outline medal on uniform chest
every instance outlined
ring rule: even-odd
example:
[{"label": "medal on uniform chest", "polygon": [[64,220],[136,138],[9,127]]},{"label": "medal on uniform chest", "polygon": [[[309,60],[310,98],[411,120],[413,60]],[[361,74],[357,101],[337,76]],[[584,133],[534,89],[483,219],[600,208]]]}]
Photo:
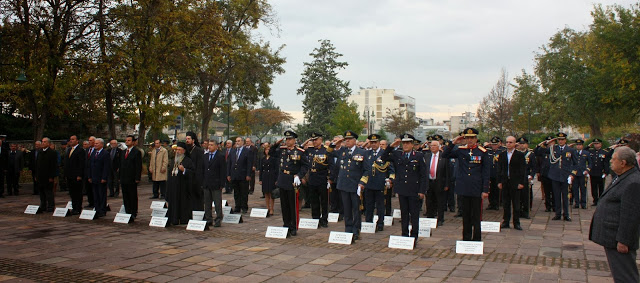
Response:
[{"label": "medal on uniform chest", "polygon": [[470,149],[469,154],[470,157],[474,156],[473,155],[472,149]]}]

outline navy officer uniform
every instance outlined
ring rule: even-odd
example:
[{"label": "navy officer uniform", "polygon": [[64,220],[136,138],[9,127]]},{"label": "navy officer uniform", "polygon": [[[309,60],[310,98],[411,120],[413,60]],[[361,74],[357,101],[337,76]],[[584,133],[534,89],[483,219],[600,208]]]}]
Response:
[{"label": "navy officer uniform", "polygon": [[[538,172],[539,172],[541,184],[541,187],[544,191],[545,208],[545,212],[555,211],[554,197],[552,187],[552,182],[549,176],[549,171],[550,165],[549,156],[545,147],[539,145],[533,150],[539,160]],[[552,140],[554,136],[548,136],[545,138],[545,142]]]},{"label": "navy officer uniform", "polygon": [[[294,132],[289,130],[284,133],[285,138],[290,145],[280,146],[281,140],[277,142],[271,147],[271,151],[275,159],[279,159],[279,167],[276,185],[280,190],[281,207],[283,220],[283,227],[288,227],[288,234],[292,236],[297,236],[297,230],[298,219],[297,197],[296,192],[300,183],[300,178],[306,175],[308,168],[308,160],[305,155],[304,150],[295,145],[295,139],[299,136]],[[293,138],[293,142],[289,141]]]},{"label": "navy officer uniform", "polygon": [[[526,167],[526,173],[528,180],[526,187],[527,192],[520,193],[521,209],[521,218],[530,219],[530,213],[532,205],[533,195],[533,191],[532,189],[533,185],[532,181],[537,172],[537,163],[536,156],[533,150],[529,148],[519,148],[518,150],[524,153],[525,157]],[[516,142],[522,147],[527,146],[529,142],[525,137],[520,137]]]},{"label": "navy officer uniform", "polygon": [[306,152],[310,169],[309,171],[308,184],[312,218],[315,219],[319,219],[319,227],[328,227],[328,184],[329,172],[333,162],[333,158],[329,158],[326,147],[322,143],[322,134],[313,132],[311,136],[310,140],[314,141],[319,140],[320,144],[316,147],[315,145],[309,147],[304,151]]},{"label": "navy officer uniform", "polygon": [[[574,149],[565,144],[561,146],[557,144],[543,150],[549,157],[550,166],[548,175],[551,180],[554,198],[555,208],[555,216],[552,220],[561,220],[561,213],[564,213],[564,221],[571,221],[569,214],[568,193],[569,179],[571,176],[575,177],[577,164],[577,154]],[[557,133],[557,140],[566,140],[567,136],[565,133]]]},{"label": "navy officer uniform", "polygon": [[[392,146],[388,146],[383,153],[381,159],[385,162],[393,162],[396,173],[394,183],[394,190],[398,195],[401,212],[402,236],[410,236],[417,240],[419,228],[419,212],[424,196],[429,188],[427,176],[428,172],[423,153],[414,150],[404,151],[404,145],[402,150],[394,150]],[[410,134],[404,134],[401,138],[402,142],[412,142],[416,139]],[[408,226],[411,221],[412,228],[410,232]]]},{"label": "navy officer uniform", "polygon": [[[456,174],[456,183],[455,190],[459,198],[462,198],[461,204],[463,208],[462,219],[463,217],[463,241],[481,241],[481,229],[482,199],[489,191],[489,180],[492,163],[492,156],[489,156],[488,150],[478,144],[461,146],[455,145],[445,147],[442,157],[455,158],[459,161]],[[464,138],[475,139],[479,132],[473,128],[468,128],[463,131]]]},{"label": "navy officer uniform", "polygon": [[[360,197],[363,193],[362,190],[367,183],[368,173],[365,164],[366,150],[355,145],[348,147],[344,145],[339,149],[335,151],[336,143],[331,143],[328,150],[331,157],[337,157],[339,169],[337,184],[337,188],[340,192],[344,210],[345,232],[353,233],[353,240],[358,240],[361,226],[361,213],[359,208],[361,200]],[[344,135],[345,140],[351,139],[354,143],[357,139],[358,135],[352,131],[346,131]]]},{"label": "navy officer uniform", "polygon": [[[489,156],[492,160],[490,174],[490,180],[489,203],[488,210],[499,210],[501,193],[497,186],[498,182],[497,178],[498,176],[498,155],[506,149],[500,146],[495,149],[491,148],[487,150]],[[502,141],[500,137],[494,136],[490,141],[492,145],[499,145]]]},{"label": "navy officer uniform", "polygon": [[[588,150],[576,148],[576,156],[577,162],[575,180],[574,178],[572,189],[574,208],[579,208],[579,204],[583,209],[586,209],[587,198],[586,195],[587,191],[586,186],[587,179],[589,176],[588,171],[590,159],[590,154]],[[584,140],[578,138],[575,142],[576,146],[583,146]]]},{"label": "navy officer uniform", "polygon": [[365,222],[373,222],[374,206],[377,212],[378,218],[376,226],[378,231],[383,231],[384,227],[385,205],[385,196],[391,184],[391,180],[395,177],[393,164],[388,161],[384,162],[381,158],[384,150],[379,147],[380,135],[374,134],[368,136],[369,143],[370,142],[378,145],[376,149],[372,147],[367,153],[365,166],[369,168],[368,180],[365,186]]},{"label": "navy officer uniform", "polygon": [[593,200],[592,206],[596,206],[600,197],[604,191],[604,181],[606,177],[609,173],[609,160],[611,156],[611,152],[609,150],[601,148],[602,140],[596,137],[592,142],[592,144],[600,146],[599,150],[594,147],[589,149],[590,157],[589,165],[588,169],[591,181],[591,192]]}]

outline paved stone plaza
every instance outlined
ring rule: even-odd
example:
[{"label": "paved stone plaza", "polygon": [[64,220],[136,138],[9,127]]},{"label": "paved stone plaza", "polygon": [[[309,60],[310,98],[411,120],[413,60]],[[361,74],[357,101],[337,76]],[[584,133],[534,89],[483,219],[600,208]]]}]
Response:
[{"label": "paved stone plaza", "polygon": [[[282,226],[277,199],[275,216],[267,218],[252,218],[247,214],[243,216],[244,224],[228,224],[202,232],[185,231],[185,226],[165,228],[149,227],[151,186],[145,182],[139,189],[139,217],[131,224],[112,223],[116,210],[97,220],[81,220],[76,216],[61,218],[49,214],[29,215],[22,213],[28,204],[39,204],[39,198],[30,194],[31,184],[22,184],[21,195],[0,199],[0,281],[5,282],[253,282],[446,282],[612,282],[603,249],[588,240],[589,225],[594,208],[572,210],[573,222],[551,221],[552,213],[545,213],[537,183],[534,189],[534,207],[531,220],[521,219],[523,231],[507,229],[499,233],[483,233],[484,255],[460,255],[455,253],[455,242],[461,238],[461,219],[453,217],[454,213],[447,212],[444,226],[432,231],[432,238],[421,238],[413,251],[387,248],[389,235],[400,235],[400,223],[395,220],[393,226],[375,234],[361,234],[361,240],[350,246],[328,243],[329,231],[344,231],[344,222],[329,223],[329,227],[316,230],[299,230],[298,236],[284,240],[264,237],[267,226]],[[249,199],[249,209],[265,207],[259,185]],[[484,220],[501,221],[502,211],[484,211]],[[69,198],[66,192],[56,192],[56,207],[64,207]],[[119,210],[122,198],[108,198],[111,209]],[[310,209],[302,209],[301,217],[310,218]],[[232,195],[223,194],[223,198],[233,204]],[[393,208],[398,208],[396,197]]]}]

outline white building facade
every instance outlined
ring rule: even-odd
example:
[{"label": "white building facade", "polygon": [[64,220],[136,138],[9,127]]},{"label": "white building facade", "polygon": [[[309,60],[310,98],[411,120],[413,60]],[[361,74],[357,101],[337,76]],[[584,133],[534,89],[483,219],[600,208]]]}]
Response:
[{"label": "white building facade", "polygon": [[368,129],[372,129],[371,133],[378,133],[382,128],[384,119],[387,115],[388,109],[393,110],[398,109],[405,110],[406,115],[415,117],[416,109],[415,110],[416,104],[414,97],[399,94],[393,89],[363,88],[347,98],[347,103],[355,102],[358,106],[358,111],[365,121],[369,123],[365,128],[362,133],[368,135],[370,134]]}]

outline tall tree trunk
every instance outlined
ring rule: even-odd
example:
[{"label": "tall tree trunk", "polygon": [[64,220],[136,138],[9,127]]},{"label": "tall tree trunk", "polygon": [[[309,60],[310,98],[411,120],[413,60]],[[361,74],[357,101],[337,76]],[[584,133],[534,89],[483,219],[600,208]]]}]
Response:
[{"label": "tall tree trunk", "polygon": [[602,135],[600,123],[596,120],[592,120],[592,121],[590,124],[591,139],[597,137],[602,138]]},{"label": "tall tree trunk", "polygon": [[140,110],[139,111],[139,115],[140,119],[138,135],[138,145],[141,146],[145,143],[146,129],[145,118],[146,114],[144,111]]},{"label": "tall tree trunk", "polygon": [[110,64],[106,61],[108,61],[106,50],[105,27],[105,17],[104,12],[105,6],[105,0],[100,0],[99,3],[98,17],[99,23],[99,44],[101,60],[101,64],[103,85],[105,93],[106,111],[106,117],[109,130],[110,139],[116,139],[116,134],[114,121],[113,88],[110,79],[110,71],[109,73]]}]

